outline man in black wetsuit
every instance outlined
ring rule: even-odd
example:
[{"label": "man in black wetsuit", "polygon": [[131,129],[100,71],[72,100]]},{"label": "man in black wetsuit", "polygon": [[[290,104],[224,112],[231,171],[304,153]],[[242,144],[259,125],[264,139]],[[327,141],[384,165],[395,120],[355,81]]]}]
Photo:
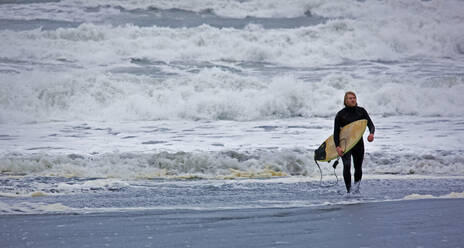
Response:
[{"label": "man in black wetsuit", "polygon": [[362,166],[364,154],[364,145],[362,137],[360,140],[350,151],[343,155],[344,149],[344,144],[340,144],[339,136],[341,128],[350,123],[359,120],[364,119],[368,120],[367,125],[370,133],[367,139],[370,143],[374,140],[375,127],[367,112],[364,108],[358,106],[356,96],[354,92],[349,91],[345,93],[344,102],[345,107],[337,113],[334,123],[334,140],[337,152],[342,158],[344,167],[343,172],[344,180],[348,194],[351,192],[351,157],[353,157],[354,167],[355,170],[354,175],[354,180],[353,193],[359,193],[359,187],[362,176]]}]

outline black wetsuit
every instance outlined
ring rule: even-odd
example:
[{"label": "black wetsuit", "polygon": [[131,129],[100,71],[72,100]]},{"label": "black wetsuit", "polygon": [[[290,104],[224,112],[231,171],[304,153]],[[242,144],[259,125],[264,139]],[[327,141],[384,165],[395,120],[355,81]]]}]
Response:
[{"label": "black wetsuit", "polygon": [[[364,108],[357,106],[353,107],[346,107],[338,112],[335,119],[334,126],[334,141],[336,146],[340,146],[344,149],[344,144],[340,144],[339,136],[341,128],[350,123],[358,120],[365,119],[368,121],[367,125],[369,130],[372,135],[375,131],[375,127],[367,112]],[[344,164],[343,174],[347,192],[350,192],[351,188],[351,155],[353,158],[354,166],[355,170],[354,177],[356,183],[360,181],[362,177],[362,165],[364,154],[364,145],[362,137],[359,142],[347,153],[342,156],[343,166]]]}]

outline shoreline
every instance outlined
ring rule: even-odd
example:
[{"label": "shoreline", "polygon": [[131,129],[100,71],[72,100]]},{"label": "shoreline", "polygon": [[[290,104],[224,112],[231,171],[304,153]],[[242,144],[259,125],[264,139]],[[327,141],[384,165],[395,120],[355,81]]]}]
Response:
[{"label": "shoreline", "polygon": [[76,247],[235,247],[405,247],[463,247],[464,238],[460,233],[464,228],[464,199],[427,199],[331,205],[320,207],[271,208],[236,209],[232,210],[154,210],[84,214],[5,215],[0,216],[2,220],[0,246],[5,247]]}]

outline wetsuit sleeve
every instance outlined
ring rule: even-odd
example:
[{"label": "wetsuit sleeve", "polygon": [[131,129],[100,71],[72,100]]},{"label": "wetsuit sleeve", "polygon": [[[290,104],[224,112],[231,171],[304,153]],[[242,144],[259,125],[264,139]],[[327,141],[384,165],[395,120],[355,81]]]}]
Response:
[{"label": "wetsuit sleeve", "polygon": [[368,122],[367,125],[370,133],[373,134],[375,133],[375,127],[369,115],[365,109],[363,109],[364,111],[365,118]]},{"label": "wetsuit sleeve", "polygon": [[339,137],[341,128],[340,122],[340,118],[338,114],[337,114],[335,118],[334,125],[334,130],[333,134],[334,142],[336,147],[340,145],[339,143],[340,143]]}]

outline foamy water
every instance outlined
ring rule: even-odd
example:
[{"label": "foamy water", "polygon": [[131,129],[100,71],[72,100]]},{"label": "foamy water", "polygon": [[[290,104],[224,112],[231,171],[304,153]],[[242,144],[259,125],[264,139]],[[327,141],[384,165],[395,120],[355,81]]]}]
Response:
[{"label": "foamy water", "polygon": [[[310,206],[345,202],[337,191],[343,191],[342,183],[332,187],[337,180],[330,165],[322,164],[323,183],[313,159],[313,151],[331,134],[334,116],[341,107],[344,92],[351,89],[357,93],[359,104],[368,110],[377,128],[375,143],[366,143],[364,170],[368,190],[359,201],[407,199],[430,195],[437,197],[463,191],[461,178],[464,174],[463,142],[464,90],[464,26],[462,1],[364,1],[291,1],[282,6],[279,1],[87,1],[25,1],[21,4],[0,4],[0,160],[2,213],[42,213],[54,209],[71,212],[102,209],[177,208],[203,208],[209,197],[193,198],[181,190],[185,182],[200,195],[214,195],[218,184],[222,194],[235,193],[244,197],[221,198],[211,208]],[[132,194],[153,197],[151,190],[161,184],[176,198],[164,204],[164,195],[147,202]],[[243,185],[245,178],[259,179],[261,183],[246,183],[246,189],[226,191],[231,186]],[[272,178],[285,178],[287,183],[301,188],[294,193]],[[111,196],[127,197],[135,202],[124,201],[114,208]],[[394,189],[381,183],[385,175],[393,176]],[[95,204],[80,204],[71,197],[78,197],[83,203],[102,196]],[[435,186],[429,190],[416,185],[427,185],[423,180]],[[340,167],[335,173],[342,177]],[[280,198],[270,199],[276,193]]]}]

